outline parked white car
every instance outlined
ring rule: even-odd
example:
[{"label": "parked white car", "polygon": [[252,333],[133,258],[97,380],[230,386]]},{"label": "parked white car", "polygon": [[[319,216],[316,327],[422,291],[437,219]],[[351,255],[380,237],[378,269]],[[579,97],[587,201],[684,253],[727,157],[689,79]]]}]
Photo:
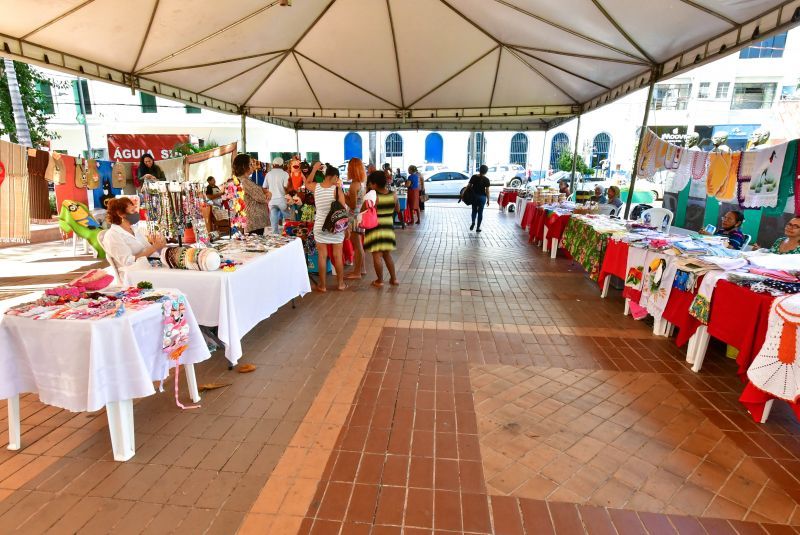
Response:
[{"label": "parked white car", "polygon": [[520,187],[525,182],[525,168],[517,164],[504,164],[498,165],[490,166],[486,175],[489,179],[492,186]]},{"label": "parked white car", "polygon": [[425,191],[427,195],[443,197],[449,196],[458,197],[469,181],[469,177],[465,174],[458,171],[446,169],[441,169],[425,177]]}]

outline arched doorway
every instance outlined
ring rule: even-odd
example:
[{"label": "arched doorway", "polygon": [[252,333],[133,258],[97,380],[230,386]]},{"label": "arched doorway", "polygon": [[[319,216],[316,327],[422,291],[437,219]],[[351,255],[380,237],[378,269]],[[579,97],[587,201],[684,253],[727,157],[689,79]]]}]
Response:
[{"label": "arched doorway", "polygon": [[426,136],[425,143],[425,161],[428,163],[442,163],[443,159],[443,139],[441,135],[437,133],[431,133]]},{"label": "arched doorway", "polygon": [[356,158],[363,159],[363,145],[361,136],[357,133],[353,132],[349,132],[344,139],[344,157],[345,161],[348,161],[352,158]]},{"label": "arched doorway", "polygon": [[518,164],[523,166],[523,167],[527,165],[528,146],[528,137],[523,133],[516,133],[511,140],[509,162],[513,164]]},{"label": "arched doorway", "polygon": [[594,169],[600,169],[603,161],[608,159],[610,151],[610,145],[611,141],[610,136],[606,133],[599,133],[594,137],[592,145],[592,152],[591,167]]},{"label": "arched doorway", "polygon": [[551,143],[550,168],[557,172],[558,169],[558,161],[562,153],[569,148],[569,137],[564,133],[558,133],[553,136]]}]

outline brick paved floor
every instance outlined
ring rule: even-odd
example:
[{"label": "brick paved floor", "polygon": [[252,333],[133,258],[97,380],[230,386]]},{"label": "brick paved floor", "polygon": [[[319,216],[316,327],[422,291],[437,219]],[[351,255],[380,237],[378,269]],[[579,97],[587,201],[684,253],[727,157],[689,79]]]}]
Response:
[{"label": "brick paved floor", "polygon": [[[23,450],[0,450],[0,532],[51,533],[434,533],[793,533],[800,524],[800,426],[785,407],[776,407],[768,425],[756,426],[736,401],[740,388],[733,363],[713,343],[701,374],[692,373],[672,341],[651,337],[651,326],[622,316],[622,300],[617,292],[604,301],[579,267],[564,259],[553,260],[530,246],[511,216],[489,209],[481,236],[467,232],[467,211],[452,205],[431,205],[422,226],[401,232],[397,256],[401,287],[373,290],[365,279],[347,291],[306,296],[294,311],[288,306],[255,328],[245,339],[245,359],[259,368],[247,376],[228,371],[221,354],[197,367],[199,382],[229,382],[232,386],[204,394],[201,410],[181,412],[167,394],[152,396],[135,404],[137,455],[128,463],[113,463],[104,412],[76,415],[39,404],[35,396],[23,397]],[[0,402],[0,427],[5,427],[5,404]]]}]

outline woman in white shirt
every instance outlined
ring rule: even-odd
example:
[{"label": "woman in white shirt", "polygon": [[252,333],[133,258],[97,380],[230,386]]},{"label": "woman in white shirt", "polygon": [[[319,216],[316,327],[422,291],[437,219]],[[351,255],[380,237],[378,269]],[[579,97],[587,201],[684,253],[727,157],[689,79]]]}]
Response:
[{"label": "woman in white shirt", "polygon": [[107,207],[107,217],[110,227],[103,237],[102,244],[107,254],[114,262],[120,272],[120,277],[125,278],[124,273],[135,266],[139,268],[149,268],[147,257],[163,249],[166,245],[166,240],[160,235],[156,235],[149,239],[140,229],[133,227],[140,221],[140,216],[133,203],[129,198],[124,197],[110,200]]}]

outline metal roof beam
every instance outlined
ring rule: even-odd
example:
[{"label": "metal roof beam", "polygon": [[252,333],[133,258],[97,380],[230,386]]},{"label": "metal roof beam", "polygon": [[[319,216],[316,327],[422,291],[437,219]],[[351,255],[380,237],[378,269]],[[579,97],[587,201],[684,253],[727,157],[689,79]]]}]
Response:
[{"label": "metal roof beam", "polygon": [[63,13],[55,18],[50,20],[44,24],[31,31],[20,37],[21,40],[25,40],[29,37],[54,24],[60,21],[85,7],[86,6],[94,2],[94,0],[86,0],[86,1]]},{"label": "metal roof beam", "polygon": [[607,90],[611,88],[600,83],[583,76],[564,68],[545,60],[530,53],[524,50],[515,50],[518,52],[538,61],[543,63],[572,76]]},{"label": "metal roof beam", "polygon": [[634,40],[610,14],[598,0],[592,0],[593,4],[621,35],[641,54],[646,58],[651,65],[655,65],[656,61]]},{"label": "metal roof beam", "polygon": [[529,17],[544,23],[550,26],[598,46],[611,50],[619,54],[638,60],[644,59],[631,53],[608,44],[556,23],[504,0],[494,0],[494,1]]},{"label": "metal roof beam", "polygon": [[[795,13],[800,13],[800,0],[788,0],[750,19],[739,26],[723,32],[678,54],[656,66],[656,82],[663,81],[697,67],[729,55],[778,33],[782,33],[800,25],[800,17],[795,17]],[[584,113],[598,108],[639,89],[643,89],[650,82],[651,72],[643,72],[582,104]]]},{"label": "metal roof beam", "polygon": [[285,49],[249,55],[239,57],[192,65],[149,71],[141,72],[140,75],[150,75],[197,68],[201,68],[251,59],[266,56],[277,56],[287,51]]},{"label": "metal roof beam", "polygon": [[567,52],[555,50],[512,44],[508,44],[507,47],[522,50],[528,50],[536,52],[547,53],[598,61],[602,61],[626,64],[646,67],[650,68],[650,64],[645,61],[635,60],[628,60],[616,58]]},{"label": "metal roof beam", "polygon": [[738,23],[731,19],[718,12],[700,4],[691,0],[679,0],[682,2],[696,9],[706,13],[719,19],[725,22],[733,27],[737,27]]},{"label": "metal roof beam", "polygon": [[207,35],[206,36],[187,45],[175,52],[163,57],[155,62],[149,64],[135,72],[138,74],[154,66],[162,63],[195,47],[214,38],[239,25],[251,18],[257,16],[271,8],[279,4],[279,0],[273,0],[273,1],[253,12],[231,23],[226,26]]},{"label": "metal roof beam", "polygon": [[296,48],[305,37],[316,25],[329,10],[336,0],[331,0],[307,28],[302,33],[289,49],[285,52],[283,56],[276,65],[258,85],[254,89],[245,100],[244,104],[247,105],[249,102],[258,91],[263,86],[286,59],[290,52],[294,52]]}]

